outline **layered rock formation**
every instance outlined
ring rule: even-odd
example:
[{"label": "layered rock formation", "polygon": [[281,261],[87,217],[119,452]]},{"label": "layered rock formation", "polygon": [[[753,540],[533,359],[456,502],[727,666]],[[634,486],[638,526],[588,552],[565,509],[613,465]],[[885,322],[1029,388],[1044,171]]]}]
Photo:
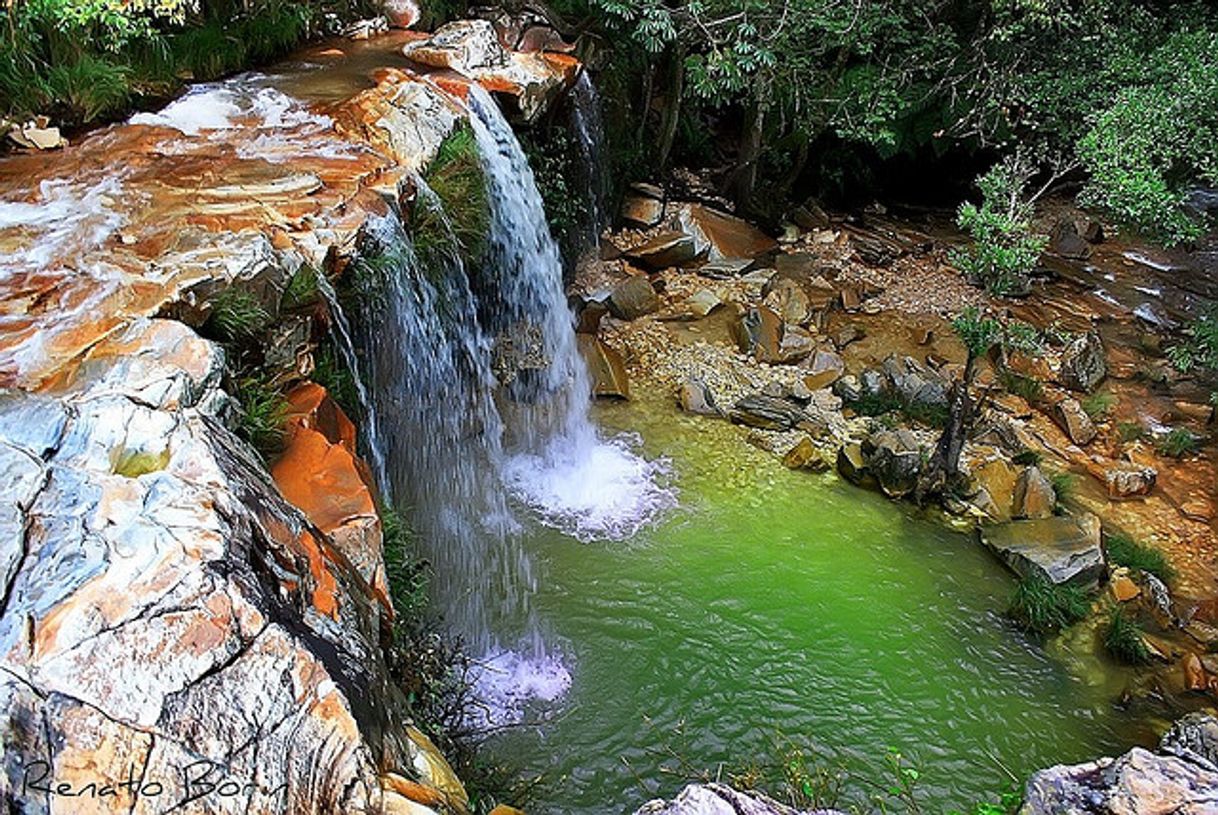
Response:
[{"label": "layered rock formation", "polygon": [[[273,321],[284,307],[284,292],[301,269],[337,275],[359,250],[365,227],[412,194],[412,181],[466,111],[460,100],[426,77],[396,69],[377,73],[374,87],[324,107],[303,105],[257,77],[196,89],[164,110],[102,131],[54,156],[13,156],[0,163],[0,457],[6,477],[0,488],[0,569],[4,577],[0,625],[0,689],[5,770],[0,785],[5,812],[232,812],[253,813],[464,812],[466,792],[434,746],[406,720],[404,699],[390,681],[385,655],[393,621],[372,479],[356,451],[355,427],[321,388],[307,382],[291,391],[285,449],[271,468],[231,430],[238,410],[227,392],[224,349],[196,333],[227,295],[238,291]],[[287,363],[288,378],[309,373],[308,353]]]}]

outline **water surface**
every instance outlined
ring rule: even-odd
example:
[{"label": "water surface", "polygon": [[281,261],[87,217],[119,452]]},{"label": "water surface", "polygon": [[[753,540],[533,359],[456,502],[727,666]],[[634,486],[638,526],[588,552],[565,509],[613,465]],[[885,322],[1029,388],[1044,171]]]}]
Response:
[{"label": "water surface", "polygon": [[538,588],[534,606],[571,670],[572,687],[544,725],[498,738],[494,750],[551,780],[535,812],[590,813],[630,812],[652,795],[673,796],[689,772],[771,761],[780,743],[799,742],[823,753],[826,763],[876,781],[887,746],[917,756],[927,812],[961,808],[1008,785],[999,764],[1021,778],[1036,768],[1120,751],[1147,737],[1111,707],[1112,687],[1092,684],[1013,630],[1001,615],[1014,583],[1002,566],[968,538],[913,515],[913,510],[844,484],[832,476],[788,472],[768,455],[752,449],[726,424],[677,414],[669,407],[632,404],[600,408],[603,427],[642,431],[647,455],[671,457],[683,508],[627,542],[586,544],[534,524],[526,544],[537,561]]}]

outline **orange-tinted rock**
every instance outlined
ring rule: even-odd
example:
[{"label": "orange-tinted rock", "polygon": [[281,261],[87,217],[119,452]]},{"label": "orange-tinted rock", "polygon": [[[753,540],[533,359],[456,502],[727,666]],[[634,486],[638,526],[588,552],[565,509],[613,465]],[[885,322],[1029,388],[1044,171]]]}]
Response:
[{"label": "orange-tinted rock", "polygon": [[1114,599],[1119,602],[1129,602],[1140,595],[1141,589],[1130,577],[1127,569],[1122,568],[1115,571],[1109,580],[1109,589]]},{"label": "orange-tinted rock", "polygon": [[694,239],[697,254],[706,255],[711,262],[727,259],[753,259],[778,248],[778,242],[742,219],[709,208],[699,204],[686,204],[681,206],[677,216],[683,231]]},{"label": "orange-tinted rock", "polygon": [[587,334],[577,334],[578,348],[588,367],[592,381],[594,394],[598,397],[607,398],[630,399],[629,379],[624,361],[617,351],[595,335]]}]

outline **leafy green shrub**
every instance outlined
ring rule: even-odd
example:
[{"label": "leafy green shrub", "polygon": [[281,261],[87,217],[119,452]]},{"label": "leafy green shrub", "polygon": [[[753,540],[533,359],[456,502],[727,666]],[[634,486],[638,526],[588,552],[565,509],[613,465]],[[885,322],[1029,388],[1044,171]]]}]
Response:
[{"label": "leafy green shrub", "polygon": [[1186,428],[1174,428],[1156,441],[1156,450],[1162,455],[1174,458],[1181,458],[1196,452],[1200,446],[1200,439]]},{"label": "leafy green shrub", "polygon": [[1040,464],[1043,459],[1043,455],[1040,451],[1029,449],[1024,449],[1012,458],[1013,463],[1022,466],[1036,466]]},{"label": "leafy green shrub", "polygon": [[1090,129],[1077,145],[1080,158],[1091,177],[1082,197],[1084,203],[1104,208],[1122,221],[1172,244],[1197,239],[1205,229],[1202,223],[1185,208],[1185,185],[1198,174],[1212,183],[1218,182],[1218,32],[1184,28],[1166,39],[1158,49],[1144,56],[1144,75],[1151,81],[1119,89],[1112,103],[1092,117]]},{"label": "leafy green shrub", "polygon": [[1087,592],[1080,588],[1069,584],[1054,584],[1038,573],[1032,573],[1020,581],[1008,607],[1008,615],[1026,631],[1041,634],[1052,633],[1084,619],[1090,611],[1091,599]]},{"label": "leafy green shrub", "polygon": [[212,303],[212,311],[204,327],[204,332],[223,341],[230,342],[239,342],[251,340],[267,327],[272,318],[255,295],[245,290],[236,288],[227,288],[218,294]]},{"label": "leafy green shrub", "polygon": [[951,260],[972,279],[992,293],[1002,295],[1020,294],[1026,292],[1031,274],[1047,243],[1046,237],[1033,233],[1032,224],[1033,207],[1026,199],[1026,188],[1034,168],[1015,155],[995,166],[976,181],[982,192],[981,206],[968,201],[959,208],[956,223],[971,236],[973,243],[967,249],[954,251]]},{"label": "leafy green shrub", "polygon": [[131,93],[130,85],[131,68],[103,58],[83,54],[76,61],[52,66],[46,71],[44,79],[44,93],[64,108],[70,121],[86,122],[101,119],[120,112],[127,107]]},{"label": "leafy green shrub", "polygon": [[1108,652],[1120,661],[1132,665],[1144,664],[1150,660],[1150,653],[1143,639],[1143,632],[1136,622],[1125,616],[1123,609],[1115,608],[1110,614],[1104,632],[1104,645]]},{"label": "leafy green shrub", "polygon": [[1133,570],[1152,574],[1164,582],[1170,582],[1174,575],[1174,571],[1161,551],[1153,547],[1141,543],[1126,534],[1118,534],[1107,535],[1105,546],[1109,562]]},{"label": "leafy green shrub", "polygon": [[241,407],[241,414],[238,426],[238,434],[266,457],[282,451],[285,436],[285,427],[289,406],[283,394],[263,378],[256,376],[250,376],[237,380],[235,396]]},{"label": "leafy green shrub", "polygon": [[314,355],[314,370],[312,376],[313,380],[326,389],[331,398],[337,403],[348,416],[354,419],[360,416],[361,409],[353,373],[348,368],[332,343],[326,342],[319,347]]},{"label": "leafy green shrub", "polygon": [[1200,369],[1214,370],[1218,368],[1218,310],[1211,309],[1186,328],[1188,339],[1184,342],[1170,346],[1167,350],[1168,358],[1179,371],[1187,373]]},{"label": "leafy green shrub", "polygon": [[1116,396],[1107,392],[1096,392],[1083,399],[1081,403],[1082,408],[1092,420],[1099,421],[1107,417],[1115,407],[1118,401]]}]

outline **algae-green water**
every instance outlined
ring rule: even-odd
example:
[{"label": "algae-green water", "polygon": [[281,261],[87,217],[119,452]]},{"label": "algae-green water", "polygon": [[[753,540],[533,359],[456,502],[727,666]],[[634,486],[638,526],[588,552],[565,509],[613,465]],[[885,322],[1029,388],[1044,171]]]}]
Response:
[{"label": "algae-green water", "polygon": [[823,475],[786,471],[771,455],[749,448],[736,430],[713,420],[683,416],[665,406],[626,405],[598,408],[598,421],[609,430],[640,431],[646,455],[670,457],[682,507],[627,542],[585,544],[532,524],[528,544],[539,580],[534,601],[552,647],[561,650],[573,685],[561,702],[536,712],[542,721],[495,738],[490,752],[511,766],[546,777],[531,813],[629,813],[652,796],[672,797],[691,775],[726,775],[752,764],[769,764],[794,744],[814,752],[825,769],[847,772],[845,803],[863,803],[886,778],[881,766],[888,747],[901,751],[919,769],[918,793],[924,812],[946,813],[995,794],[1037,768],[1115,753],[1140,739],[1113,706],[1113,688],[1096,685],[1014,629],[1002,616],[1015,580],[971,538],[916,516],[914,510]]}]

